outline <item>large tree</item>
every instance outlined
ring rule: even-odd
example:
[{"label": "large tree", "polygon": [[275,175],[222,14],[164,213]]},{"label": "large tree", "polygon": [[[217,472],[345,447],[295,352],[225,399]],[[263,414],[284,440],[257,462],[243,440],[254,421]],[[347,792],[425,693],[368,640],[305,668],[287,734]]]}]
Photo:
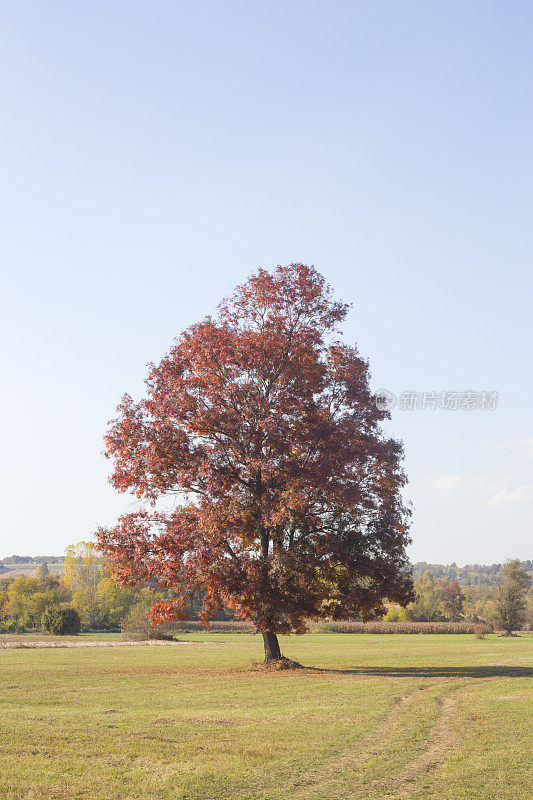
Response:
[{"label": "large tree", "polygon": [[218,314],[188,328],[158,365],[150,365],[146,397],[136,404],[125,394],[106,436],[106,455],[115,462],[111,482],[121,492],[132,491],[146,503],[144,509],[121,517],[114,529],[98,529],[98,544],[114,565],[114,573],[123,584],[149,580],[176,591],[175,600],[155,605],[152,618],[162,620],[184,615],[187,590],[204,589],[202,617],[206,620],[222,607],[233,608],[238,617],[250,620],[263,635],[266,661],[282,657],[276,633],[304,632],[307,619],[359,617],[367,619],[383,612],[383,599],[405,604],[414,598],[406,551],[409,515],[399,493],[406,480],[401,468],[402,444],[383,435],[379,423],[389,415],[378,408],[368,383],[368,365],[353,348],[335,338],[349,306],[333,299],[331,290],[316,269],[297,263],[270,272],[260,269],[219,306]]}]

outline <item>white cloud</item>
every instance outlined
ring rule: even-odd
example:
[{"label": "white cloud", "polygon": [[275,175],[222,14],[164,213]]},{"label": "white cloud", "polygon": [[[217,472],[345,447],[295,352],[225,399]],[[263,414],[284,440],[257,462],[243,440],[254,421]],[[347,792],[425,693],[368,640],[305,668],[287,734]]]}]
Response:
[{"label": "white cloud", "polygon": [[533,458],[533,438],[524,438],[522,439],[508,440],[502,444],[502,448],[503,447],[515,450],[520,450],[524,451],[525,455],[530,458]]},{"label": "white cloud", "polygon": [[533,500],[533,484],[514,485],[509,476],[504,475],[494,478],[484,475],[466,475],[446,474],[430,476],[421,484],[428,487],[441,498],[456,498],[467,493],[472,502],[485,503],[489,508],[501,510],[525,505]]},{"label": "white cloud", "polygon": [[488,505],[493,508],[502,509],[509,508],[510,506],[523,505],[533,498],[533,484],[525,484],[515,488],[503,487],[494,492],[488,501]]},{"label": "white cloud", "polygon": [[449,497],[453,495],[461,484],[461,477],[458,475],[449,474],[451,475],[440,475],[442,476],[434,475],[430,476],[424,483],[431,488],[442,497]]}]

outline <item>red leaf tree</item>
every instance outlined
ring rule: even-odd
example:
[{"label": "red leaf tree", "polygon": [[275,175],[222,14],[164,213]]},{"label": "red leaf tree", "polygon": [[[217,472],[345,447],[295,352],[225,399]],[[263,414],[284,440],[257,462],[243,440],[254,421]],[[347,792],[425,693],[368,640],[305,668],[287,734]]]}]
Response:
[{"label": "red leaf tree", "polygon": [[188,328],[158,365],[150,365],[146,397],[137,404],[125,394],[106,436],[106,455],[114,461],[113,486],[121,492],[132,491],[146,502],[144,510],[121,517],[116,527],[97,531],[99,546],[111,560],[118,580],[126,584],[150,579],[176,591],[175,600],[153,607],[154,620],[184,616],[187,591],[204,590],[202,617],[206,621],[222,607],[233,608],[237,617],[248,620],[263,634],[266,661],[282,657],[276,633],[303,632],[309,619],[359,617],[369,619],[383,611],[384,598],[404,604],[413,599],[411,577],[405,553],[409,516],[399,494],[406,479],[401,467],[402,445],[383,435],[379,424],[388,414],[378,409],[368,384],[368,366],[356,350],[334,338],[349,307],[333,299],[331,289],[314,268],[297,263],[270,272],[260,269],[219,306],[218,314]]}]

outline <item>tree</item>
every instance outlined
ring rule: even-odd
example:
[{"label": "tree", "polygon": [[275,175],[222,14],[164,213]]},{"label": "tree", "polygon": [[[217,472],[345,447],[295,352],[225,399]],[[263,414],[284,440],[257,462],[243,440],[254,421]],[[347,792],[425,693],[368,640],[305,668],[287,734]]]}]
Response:
[{"label": "tree", "polygon": [[367,619],[384,612],[384,599],[405,604],[413,598],[410,570],[405,552],[410,511],[404,507],[399,492],[407,480],[401,468],[402,444],[384,436],[379,423],[390,415],[378,408],[368,384],[368,364],[357,351],[334,338],[349,306],[333,299],[331,289],[313,267],[293,263],[270,272],[260,269],[219,306],[218,314],[188,328],[158,365],[150,365],[146,397],[136,404],[125,394],[106,436],[106,455],[115,462],[111,482],[118,491],[131,491],[146,502],[145,509],[121,517],[114,528],[97,530],[99,546],[111,560],[115,576],[124,584],[150,580],[177,592],[173,600],[158,602],[152,609],[153,621],[185,616],[187,600],[184,590],[204,589],[201,618],[207,620],[222,607],[232,607],[237,617],[250,620],[263,637],[266,660],[281,658],[277,634],[305,631],[306,619],[360,617]]},{"label": "tree", "polygon": [[526,618],[526,605],[527,595],[532,580],[517,558],[506,562],[502,567],[502,575],[497,586],[494,601],[496,627],[504,630],[507,635],[512,635],[513,631],[520,629],[524,625]]},{"label": "tree", "polygon": [[72,593],[72,605],[78,612],[84,628],[95,628],[99,621],[99,614],[97,594],[98,583],[104,574],[105,568],[101,555],[93,544],[89,542],[80,542],[68,547],[65,552],[64,570],[62,578],[64,583]]},{"label": "tree", "polygon": [[441,601],[443,609],[447,617],[452,621],[459,621],[463,617],[464,607],[466,597],[463,591],[455,579],[451,580],[444,578],[441,583]]},{"label": "tree", "polygon": [[98,583],[95,595],[95,599],[98,618],[98,627],[105,629],[116,629],[120,627],[134,603],[138,599],[135,594],[131,589],[120,587],[109,578],[102,578]]},{"label": "tree", "polygon": [[442,620],[443,616],[441,610],[441,585],[439,580],[435,578],[428,570],[421,577],[416,580],[414,586],[416,596],[414,602],[409,605],[407,610],[408,618],[417,621],[435,621]]},{"label": "tree", "polygon": [[47,607],[58,604],[61,594],[55,586],[49,585],[45,587],[35,578],[23,576],[17,576],[8,583],[5,591],[5,595],[2,601],[2,617],[16,621],[18,629],[29,629],[38,625],[42,614]]}]

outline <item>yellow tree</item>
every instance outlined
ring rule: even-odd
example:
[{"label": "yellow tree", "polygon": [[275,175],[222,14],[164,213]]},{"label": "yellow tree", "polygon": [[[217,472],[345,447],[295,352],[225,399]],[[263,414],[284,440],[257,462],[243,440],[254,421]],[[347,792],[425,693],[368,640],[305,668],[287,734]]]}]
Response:
[{"label": "yellow tree", "polygon": [[83,541],[68,547],[65,552],[63,579],[64,584],[72,591],[72,606],[78,611],[83,627],[95,627],[99,620],[99,614],[97,592],[99,582],[107,570],[102,558],[92,543]]}]

